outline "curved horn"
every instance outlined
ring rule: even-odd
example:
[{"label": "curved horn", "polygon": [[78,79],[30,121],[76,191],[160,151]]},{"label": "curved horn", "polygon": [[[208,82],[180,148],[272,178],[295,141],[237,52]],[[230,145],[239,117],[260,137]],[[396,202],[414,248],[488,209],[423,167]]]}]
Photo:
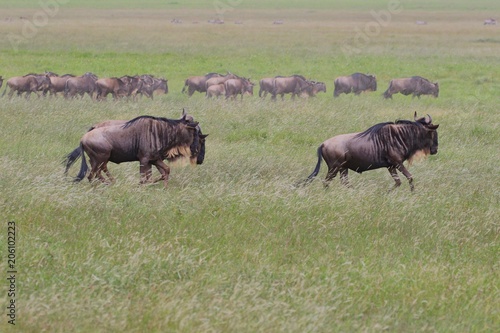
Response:
[{"label": "curved horn", "polygon": [[417,112],[415,110],[414,116],[414,120],[417,121],[418,120],[417,116]]},{"label": "curved horn", "polygon": [[428,113],[427,116],[426,115],[425,120],[426,124],[430,124],[432,123],[432,119],[430,115]]}]

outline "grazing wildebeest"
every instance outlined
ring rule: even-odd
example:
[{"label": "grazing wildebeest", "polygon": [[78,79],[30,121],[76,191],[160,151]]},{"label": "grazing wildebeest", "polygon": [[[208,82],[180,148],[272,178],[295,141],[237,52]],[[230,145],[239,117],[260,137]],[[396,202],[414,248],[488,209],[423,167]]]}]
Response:
[{"label": "grazing wildebeest", "polygon": [[326,94],[326,86],[324,82],[310,81],[309,81],[311,85],[310,85],[304,89],[301,95],[301,96],[306,97],[314,97],[320,92],[325,92]]},{"label": "grazing wildebeest", "polygon": [[83,97],[86,92],[91,98],[91,99],[95,99],[94,92],[98,91],[97,90],[96,82],[98,78],[95,74],[89,72],[77,77],[72,77],[67,80],[65,86],[64,94],[65,98],[72,98],[78,94]]},{"label": "grazing wildebeest", "polygon": [[334,92],[333,96],[338,97],[342,93],[348,94],[352,92],[356,95],[358,95],[365,91],[376,91],[377,87],[376,76],[372,75],[368,75],[360,73],[355,73],[349,76],[345,76],[337,77],[334,81]]},{"label": "grazing wildebeest", "polygon": [[254,84],[250,82],[250,80],[246,78],[239,78],[235,79],[230,79],[224,82],[225,91],[225,95],[226,99],[231,98],[235,99],[238,94],[240,94],[242,100],[244,94],[253,95],[253,88]]},{"label": "grazing wildebeest", "polygon": [[288,93],[292,93],[292,99],[294,99],[296,95],[299,95],[309,87],[313,84],[300,75],[294,75],[286,77],[280,76],[276,76],[274,81],[272,95],[272,99],[275,100],[277,95],[281,95],[281,99],[284,100],[284,94]]},{"label": "grazing wildebeest", "polygon": [[63,74],[65,75],[57,76],[49,76],[50,82],[51,80],[50,95],[53,96],[57,96],[57,93],[64,93],[65,85],[67,80],[72,77],[75,77],[75,75],[69,74]]},{"label": "grazing wildebeest", "polygon": [[185,80],[185,84],[182,90],[182,93],[185,93],[187,86],[187,92],[189,97],[190,97],[197,91],[201,93],[206,92],[207,87],[206,86],[206,81],[211,78],[214,77],[218,77],[223,75],[216,73],[209,73],[203,76],[197,76],[189,77],[189,78]]},{"label": "grazing wildebeest", "polygon": [[[260,85],[259,93],[259,97],[265,98],[266,97],[268,93],[272,93],[274,86],[274,77],[270,78],[264,78],[259,81],[259,87]],[[263,96],[262,94],[263,92]]]},{"label": "grazing wildebeest", "polygon": [[8,96],[10,99],[16,91],[19,97],[24,93],[26,93],[25,97],[28,99],[31,93],[34,92],[40,97],[40,92],[45,94],[50,87],[50,79],[46,75],[38,74],[28,74],[24,76],[12,77],[7,80],[6,87],[2,95],[3,96],[7,92],[7,87],[10,88]]},{"label": "grazing wildebeest", "polygon": [[162,160],[174,161],[180,158],[189,158],[192,164],[203,164],[205,149],[204,143],[206,136],[202,134],[197,122],[193,122],[186,116],[179,120],[146,116],[141,116],[126,122],[120,121],[114,121],[91,128],[81,139],[80,146],[67,156],[66,171],[77,158],[82,154],[82,164],[76,180],[80,181],[86,176],[88,169],[83,151],[88,154],[91,166],[91,170],[88,176],[89,181],[96,177],[103,182],[108,183],[101,173],[105,172],[111,182],[114,181],[107,168],[107,163],[110,161],[118,164],[123,162],[140,161],[141,183],[149,182],[151,175],[151,166],[155,165],[162,175],[160,179],[164,181],[164,185],[167,186],[170,169]]},{"label": "grazing wildebeest", "polygon": [[395,182],[395,187],[401,186],[401,182],[397,173],[398,170],[405,175],[409,182],[412,191],[414,188],[412,176],[402,163],[406,160],[411,161],[417,154],[424,153],[425,155],[436,154],[438,150],[438,138],[437,129],[440,125],[433,125],[430,115],[418,119],[415,111],[414,121],[403,120],[377,124],[363,132],[338,135],[323,142],[317,150],[318,160],[316,167],[305,182],[310,182],[319,172],[322,159],[324,159],[328,167],[328,171],[325,181],[325,186],[340,172],[341,182],[348,187],[348,170],[350,169],[359,173],[380,168],[387,168]]},{"label": "grazing wildebeest", "polygon": [[439,86],[437,82],[433,83],[426,79],[422,77],[418,76],[413,76],[409,78],[394,79],[390,81],[388,89],[384,92],[383,96],[386,98],[392,98],[392,94],[400,93],[406,96],[412,94],[413,99],[416,95],[419,99],[421,95],[432,95],[437,98],[439,94]]},{"label": "grazing wildebeest", "polygon": [[218,98],[226,93],[225,86],[224,82],[220,84],[216,85],[211,85],[211,86],[207,88],[206,94],[206,98],[209,98],[214,97]]}]

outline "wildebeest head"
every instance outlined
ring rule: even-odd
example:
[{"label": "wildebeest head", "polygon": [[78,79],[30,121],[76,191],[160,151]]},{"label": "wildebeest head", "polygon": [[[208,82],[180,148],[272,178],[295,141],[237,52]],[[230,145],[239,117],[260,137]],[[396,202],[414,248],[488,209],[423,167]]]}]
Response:
[{"label": "wildebeest head", "polygon": [[425,117],[418,118],[417,116],[417,112],[414,113],[414,121],[424,126],[428,131],[429,135],[428,137],[430,141],[429,143],[430,149],[430,154],[432,155],[437,154],[438,150],[438,132],[436,131],[439,126],[440,125],[436,125],[432,124],[432,120],[431,116],[427,114]]},{"label": "wildebeest head", "polygon": [[368,89],[370,89],[372,91],[376,91],[377,89],[377,85],[376,76],[374,75],[367,75],[370,81],[369,80]]}]

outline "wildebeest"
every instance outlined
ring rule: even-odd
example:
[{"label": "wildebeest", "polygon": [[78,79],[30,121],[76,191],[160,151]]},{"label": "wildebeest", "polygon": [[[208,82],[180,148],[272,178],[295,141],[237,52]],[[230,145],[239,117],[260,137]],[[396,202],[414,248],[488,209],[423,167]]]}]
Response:
[{"label": "wildebeest", "polygon": [[155,78],[150,75],[140,75],[141,83],[139,87],[134,94],[138,94],[145,95],[152,99],[155,93],[159,94],[163,93],[164,94],[168,94],[168,88],[167,79],[159,78]]},{"label": "wildebeest", "polygon": [[284,94],[292,93],[292,99],[294,99],[296,95],[299,95],[309,87],[313,84],[306,79],[306,78],[300,75],[293,75],[286,77],[280,76],[276,76],[273,84],[272,99],[275,100],[277,95],[281,95],[281,99],[284,100]]},{"label": "wildebeest", "polygon": [[10,99],[16,91],[19,97],[24,93],[26,93],[25,97],[28,99],[31,93],[34,92],[40,97],[40,91],[45,95],[50,87],[50,79],[44,74],[26,74],[28,75],[14,77],[7,79],[6,87],[2,95],[3,96],[7,92],[7,87],[10,88],[8,96]]},{"label": "wildebeest", "polygon": [[225,86],[224,82],[220,84],[216,85],[211,85],[211,86],[207,88],[206,95],[207,98],[215,97],[218,98],[226,93]]},{"label": "wildebeest", "polygon": [[107,168],[108,161],[119,164],[123,162],[140,161],[141,183],[149,182],[151,175],[151,166],[155,165],[162,175],[160,179],[164,181],[164,185],[167,187],[170,169],[162,160],[172,161],[182,158],[189,158],[192,164],[199,164],[203,163],[205,151],[204,143],[206,136],[202,134],[197,122],[193,121],[185,115],[179,120],[147,116],[140,116],[124,123],[120,121],[112,121],[106,125],[94,126],[80,139],[80,147],[68,155],[66,162],[66,171],[77,158],[82,154],[82,164],[76,180],[80,181],[87,175],[88,167],[83,152],[88,154],[91,166],[91,170],[88,176],[90,182],[96,177],[103,182],[108,183],[101,173],[105,172],[111,182],[114,180]]},{"label": "wildebeest", "polygon": [[235,99],[238,94],[240,94],[242,100],[244,94],[253,95],[253,88],[254,84],[250,82],[250,80],[246,78],[239,78],[235,79],[230,79],[224,82],[225,91],[225,95],[226,99],[231,98]]},{"label": "wildebeest", "polygon": [[[266,97],[268,93],[272,93],[274,86],[274,77],[270,78],[264,78],[259,81],[259,87],[260,85],[259,93],[259,97],[265,98]],[[262,94],[263,92],[263,96]]]},{"label": "wildebeest", "polygon": [[236,79],[240,78],[240,77],[234,74],[228,72],[226,75],[222,76],[215,76],[211,78],[208,79],[205,84],[207,89],[212,85],[217,85],[225,82],[230,79]]},{"label": "wildebeest", "polygon": [[65,98],[74,98],[78,93],[82,98],[86,92],[91,98],[91,99],[95,99],[94,92],[98,91],[97,90],[96,82],[98,78],[95,74],[89,72],[77,77],[72,77],[67,80],[65,86],[64,94]]},{"label": "wildebeest", "polygon": [[333,96],[336,97],[343,93],[348,94],[352,92],[356,95],[358,95],[365,91],[376,91],[377,87],[376,76],[372,75],[368,75],[361,73],[355,73],[349,76],[345,76],[337,77],[334,81],[334,91]]},{"label": "wildebeest", "polygon": [[304,89],[301,95],[301,96],[308,97],[314,97],[320,92],[325,92],[326,94],[326,86],[324,82],[310,81],[310,85]]},{"label": "wildebeest", "polygon": [[96,93],[96,99],[99,100],[105,99],[107,95],[111,93],[111,94],[115,100],[123,96],[127,95],[129,92],[127,88],[127,82],[117,77],[112,77],[110,78],[101,78],[96,81],[95,82],[97,95]]},{"label": "wildebeest", "polygon": [[57,96],[57,93],[64,93],[65,85],[67,80],[72,77],[75,77],[75,75],[69,74],[65,74],[60,76],[56,75],[53,75],[49,76],[50,82],[51,80],[50,95],[53,96]]},{"label": "wildebeest", "polygon": [[182,90],[182,93],[185,93],[187,86],[187,92],[189,97],[191,97],[196,91],[201,92],[201,93],[206,92],[207,87],[206,86],[206,81],[211,78],[214,77],[218,77],[223,75],[216,73],[209,73],[203,76],[192,76],[185,80],[185,84]]},{"label": "wildebeest", "polygon": [[403,173],[409,182],[412,191],[414,188],[412,176],[402,163],[406,160],[411,161],[417,154],[424,153],[425,155],[436,154],[438,150],[438,136],[437,129],[440,125],[434,125],[430,116],[418,118],[415,111],[414,121],[402,120],[377,124],[363,132],[338,135],[323,142],[317,150],[318,159],[317,166],[305,182],[310,182],[319,172],[322,159],[324,159],[328,167],[328,171],[325,181],[325,187],[340,171],[340,179],[344,185],[348,186],[348,170],[350,169],[359,173],[380,168],[387,168],[395,182],[395,188],[402,184],[396,171]]},{"label": "wildebeest", "polygon": [[433,83],[426,79],[422,77],[418,76],[413,76],[409,78],[394,79],[390,81],[388,89],[384,92],[383,96],[386,98],[392,98],[392,94],[400,93],[406,96],[412,94],[413,99],[416,95],[419,99],[421,95],[432,95],[437,98],[439,94],[439,85],[437,82]]}]

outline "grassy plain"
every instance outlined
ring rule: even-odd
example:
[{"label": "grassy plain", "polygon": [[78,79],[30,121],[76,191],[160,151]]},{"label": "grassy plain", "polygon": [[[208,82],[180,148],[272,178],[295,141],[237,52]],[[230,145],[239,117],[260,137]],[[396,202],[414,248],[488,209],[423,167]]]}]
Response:
[{"label": "grassy plain", "polygon": [[[212,2],[142,2],[94,2],[69,1],[30,37],[22,36],[23,26],[41,11],[37,2],[20,1],[1,10],[0,74],[6,78],[31,72],[83,73],[91,70],[100,77],[147,73],[169,78],[170,94],[150,100],[93,103],[88,99],[0,99],[0,203],[2,219],[0,272],[6,276],[7,220],[17,222],[17,328],[10,327],[6,318],[7,281],[2,282],[0,331],[34,332],[276,332],[492,332],[500,330],[499,223],[499,141],[500,42],[498,26],[483,26],[483,19],[500,14],[500,5],[495,1],[455,2],[446,1],[403,2],[403,8],[366,41],[356,40],[356,33],[375,20],[370,11],[387,10],[387,1],[340,2],[336,9],[327,2],[283,2],[245,1],[223,13],[224,26],[206,22],[219,16]],[[184,106],[198,119],[208,136],[206,162],[200,167],[174,167],[167,191],[161,185],[139,186],[138,163],[109,166],[118,182],[111,186],[72,183],[70,177],[63,177],[62,157],[73,149],[90,124],[107,119],[126,119],[145,114],[177,118]],[[352,189],[345,189],[336,179],[326,191],[319,180],[304,188],[293,187],[314,169],[318,144],[336,134],[362,130],[378,122],[412,118],[414,112],[431,115],[440,126],[440,153],[409,167],[415,178],[416,192],[410,193],[407,183],[389,193],[392,181],[386,169],[351,176]],[[207,101],[201,94],[188,98],[180,92],[187,76],[228,70],[256,81],[263,77],[299,73],[327,84],[327,92],[313,99],[275,102],[248,96],[242,101]],[[440,83],[440,97],[415,99],[396,95],[391,102],[380,98],[390,79],[418,74]],[[378,92],[332,99],[334,77],[357,71],[377,74]],[[345,46],[355,46],[361,52],[345,52]],[[424,26],[415,25],[416,19],[429,22]],[[182,24],[171,24],[173,17],[182,20]],[[12,35],[24,37],[12,44]],[[284,25],[271,24],[279,18]]]}]

